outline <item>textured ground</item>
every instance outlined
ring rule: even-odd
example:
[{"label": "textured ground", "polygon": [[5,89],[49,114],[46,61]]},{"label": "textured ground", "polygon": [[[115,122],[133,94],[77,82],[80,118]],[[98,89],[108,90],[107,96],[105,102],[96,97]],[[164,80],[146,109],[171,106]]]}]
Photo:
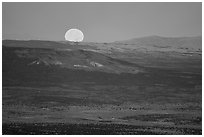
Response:
[{"label": "textured ground", "polygon": [[[3,113],[2,117],[3,127],[3,134],[202,134],[202,84],[202,61],[200,53],[194,53],[184,54],[180,52],[170,51],[160,51],[132,49],[120,49],[112,45],[105,44],[100,48],[91,46],[79,45],[77,48],[69,45],[69,49],[65,49],[66,46],[60,49],[53,49],[57,43],[48,48],[41,49],[39,44],[54,44],[47,42],[44,43],[36,41],[30,43],[32,48],[28,47],[29,43],[24,42],[15,44],[14,40],[14,46],[3,44],[3,80],[2,101]],[[33,48],[32,46],[37,44],[37,48]],[[97,65],[97,63],[101,64],[104,66]]]}]

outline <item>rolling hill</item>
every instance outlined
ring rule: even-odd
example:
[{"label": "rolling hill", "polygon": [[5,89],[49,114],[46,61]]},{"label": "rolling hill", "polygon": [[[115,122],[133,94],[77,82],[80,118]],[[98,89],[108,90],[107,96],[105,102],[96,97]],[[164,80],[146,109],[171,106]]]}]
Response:
[{"label": "rolling hill", "polygon": [[[118,43],[76,43],[49,41],[40,41],[34,40],[26,41],[4,40],[2,46],[2,110],[3,134],[25,134],[29,133],[38,134],[48,134],[53,133],[60,134],[71,133],[72,129],[80,129],[74,134],[83,133],[92,134],[99,129],[105,131],[107,130],[114,134],[117,129],[117,133],[136,134],[202,134],[202,51],[190,47],[201,47],[200,39],[192,38],[180,38],[176,39],[156,37],[146,37]],[[83,128],[83,132],[77,132],[82,130]]]}]

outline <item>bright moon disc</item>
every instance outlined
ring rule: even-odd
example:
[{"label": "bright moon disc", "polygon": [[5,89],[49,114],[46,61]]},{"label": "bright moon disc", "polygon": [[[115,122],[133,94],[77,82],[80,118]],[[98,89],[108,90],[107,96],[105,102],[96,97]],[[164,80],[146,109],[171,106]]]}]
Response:
[{"label": "bright moon disc", "polygon": [[82,32],[83,31],[81,31],[78,29],[69,29],[65,34],[65,39],[68,41],[75,42],[79,42],[83,41],[84,36]]}]

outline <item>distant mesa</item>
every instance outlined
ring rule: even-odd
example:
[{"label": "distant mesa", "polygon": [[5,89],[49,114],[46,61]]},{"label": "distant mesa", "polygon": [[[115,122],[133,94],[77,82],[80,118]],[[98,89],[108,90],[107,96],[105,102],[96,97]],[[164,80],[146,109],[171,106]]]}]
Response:
[{"label": "distant mesa", "polygon": [[147,46],[147,47],[164,48],[182,48],[195,49],[197,50],[202,48],[202,36],[188,37],[170,37],[152,36],[146,36],[148,37],[135,38],[127,40],[122,41],[118,41],[114,42],[117,44],[128,45],[138,45],[143,47]]}]

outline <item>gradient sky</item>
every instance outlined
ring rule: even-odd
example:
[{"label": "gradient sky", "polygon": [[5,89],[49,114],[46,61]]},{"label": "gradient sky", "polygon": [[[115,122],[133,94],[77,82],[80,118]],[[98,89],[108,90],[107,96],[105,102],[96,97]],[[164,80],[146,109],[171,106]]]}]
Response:
[{"label": "gradient sky", "polygon": [[202,3],[195,3],[3,3],[2,10],[2,35],[3,39],[22,39],[59,40],[64,40],[64,35],[67,30],[71,28],[79,28],[84,34],[84,41],[89,42],[108,42],[120,40],[124,40],[138,37],[154,35],[175,37],[182,36],[195,36],[202,35]]}]

